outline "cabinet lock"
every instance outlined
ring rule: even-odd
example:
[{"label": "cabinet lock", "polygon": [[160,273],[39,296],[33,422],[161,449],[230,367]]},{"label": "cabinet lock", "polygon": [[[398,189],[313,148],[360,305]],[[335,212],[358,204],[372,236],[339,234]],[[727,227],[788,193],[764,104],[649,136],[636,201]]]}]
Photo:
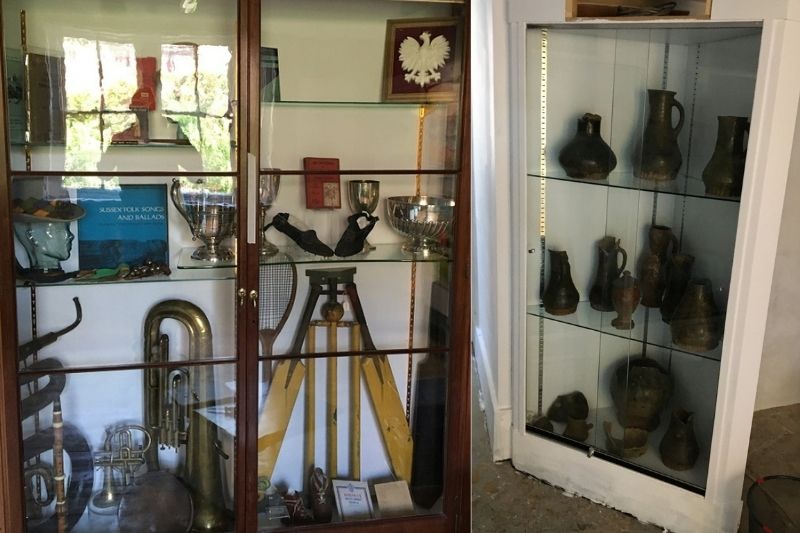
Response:
[{"label": "cabinet lock", "polygon": [[239,306],[241,306],[244,304],[244,300],[246,293],[245,289],[244,288],[240,288],[237,292],[238,297],[239,301]]},{"label": "cabinet lock", "polygon": [[249,297],[252,303],[254,308],[257,308],[258,294],[259,293],[255,290],[251,290],[249,293]]}]

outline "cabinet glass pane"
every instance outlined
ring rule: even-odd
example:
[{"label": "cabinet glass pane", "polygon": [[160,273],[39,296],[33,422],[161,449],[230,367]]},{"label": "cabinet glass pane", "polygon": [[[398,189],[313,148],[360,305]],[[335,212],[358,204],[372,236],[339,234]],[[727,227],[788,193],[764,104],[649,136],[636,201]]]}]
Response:
[{"label": "cabinet glass pane", "polygon": [[[20,359],[20,368],[25,368],[40,349],[42,355],[57,354],[64,367],[83,367],[151,362],[154,350],[149,343],[159,344],[158,336],[146,341],[143,335],[147,317],[186,318],[193,330],[207,330],[212,342],[203,353],[191,353],[194,344],[187,330],[167,319],[164,332],[170,336],[169,360],[235,358],[235,259],[233,233],[236,213],[234,177],[211,177],[172,181],[156,177],[117,178],[76,177],[62,178],[18,178],[13,181],[15,247],[17,262],[17,300],[19,337],[22,343],[62,329],[81,317],[73,331],[51,346],[39,340]],[[157,311],[156,304],[167,301],[184,301],[192,308],[170,307]],[[189,270],[181,269],[182,258],[212,268]]]},{"label": "cabinet glass pane", "polygon": [[162,2],[157,0],[108,2],[89,0],[62,2],[51,0],[15,0],[3,3],[4,41],[9,88],[9,122],[13,170],[122,171],[127,170],[198,171],[229,171],[235,168],[236,60],[237,11],[235,2]]},{"label": "cabinet glass pane", "polygon": [[740,201],[749,191],[743,180],[747,134],[752,107],[761,31],[756,27],[644,29],[588,28],[530,28],[527,43],[527,204],[527,395],[528,429],[578,446],[591,447],[597,454],[701,493],[705,490],[731,277]]},{"label": "cabinet glass pane", "polygon": [[[429,354],[362,357],[363,356],[262,362],[262,409],[258,427],[259,529],[264,530],[315,523],[341,522],[386,517],[441,513],[444,475],[444,442],[447,354]],[[357,329],[342,326],[340,335],[351,340],[356,350],[365,340]]]},{"label": "cabinet glass pane", "polygon": [[39,375],[23,374],[20,378],[22,401],[21,410],[27,527],[29,531],[121,532],[201,530],[232,531],[234,527],[233,512],[235,413],[235,364],[212,365],[65,374],[58,371],[58,356],[40,357]]},{"label": "cabinet glass pane", "polygon": [[[322,0],[262,0],[261,52],[262,70],[261,168],[304,169],[304,158],[337,158],[340,169],[453,169],[458,167],[459,106],[463,63],[463,4],[438,2],[412,2],[349,0],[333,3]],[[427,60],[415,63],[416,59],[427,53]],[[425,112],[424,120],[419,118],[422,107]]]}]

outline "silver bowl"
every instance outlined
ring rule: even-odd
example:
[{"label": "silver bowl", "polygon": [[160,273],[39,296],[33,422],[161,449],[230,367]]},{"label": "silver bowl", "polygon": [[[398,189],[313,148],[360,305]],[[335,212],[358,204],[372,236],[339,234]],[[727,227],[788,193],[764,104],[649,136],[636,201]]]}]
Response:
[{"label": "silver bowl", "polygon": [[390,227],[410,238],[403,245],[403,250],[411,253],[429,255],[433,247],[449,230],[453,220],[455,201],[448,198],[428,196],[397,196],[386,198],[386,205],[387,216]]}]

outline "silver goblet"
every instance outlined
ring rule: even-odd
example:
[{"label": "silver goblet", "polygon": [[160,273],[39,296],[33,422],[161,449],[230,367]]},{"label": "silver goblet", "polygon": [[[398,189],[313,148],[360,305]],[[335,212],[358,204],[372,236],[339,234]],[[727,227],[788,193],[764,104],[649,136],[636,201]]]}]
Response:
[{"label": "silver goblet", "polygon": [[212,262],[231,261],[234,257],[234,252],[229,248],[221,246],[221,242],[235,233],[236,209],[232,195],[195,192],[187,194],[182,194],[179,180],[174,179],[170,191],[172,202],[188,224],[192,233],[193,239],[199,239],[205,245],[196,249],[191,257],[198,260]]},{"label": "silver goblet", "polygon": [[[348,183],[348,198],[351,209],[356,213],[365,212],[371,215],[377,207],[379,199],[379,190],[380,182],[376,180],[350,180]],[[365,239],[362,253],[376,248]]]},{"label": "silver goblet", "polygon": [[278,248],[267,239],[266,232],[263,228],[267,225],[267,211],[270,209],[276,198],[279,190],[280,180],[280,174],[267,174],[260,176],[259,181],[260,226],[262,229],[262,238],[260,252],[262,256],[267,257],[274,255],[278,252]]}]

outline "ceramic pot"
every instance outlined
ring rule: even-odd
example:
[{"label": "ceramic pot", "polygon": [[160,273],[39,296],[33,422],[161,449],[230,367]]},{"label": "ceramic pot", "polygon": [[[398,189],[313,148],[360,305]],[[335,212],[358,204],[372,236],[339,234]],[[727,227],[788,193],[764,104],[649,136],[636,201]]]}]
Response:
[{"label": "ceramic pot", "polygon": [[700,352],[710,351],[719,344],[722,334],[720,314],[715,302],[710,280],[706,279],[695,279],[690,281],[685,292],[673,314],[670,325],[673,343],[682,348],[693,351]]},{"label": "ceramic pot", "polygon": [[[606,312],[614,310],[612,299],[612,284],[619,278],[627,263],[627,253],[620,245],[620,240],[610,236],[606,236],[599,241],[598,248],[599,252],[596,278],[589,295],[590,304],[593,309]],[[618,264],[620,254],[622,265]]]},{"label": "ceramic pot", "polygon": [[577,131],[575,137],[559,152],[559,161],[569,177],[582,179],[601,180],[606,179],[611,171],[616,167],[617,159],[610,147],[600,136],[601,117],[595,114],[587,113],[577,120]]},{"label": "ceramic pot", "polygon": [[593,424],[587,423],[585,419],[579,419],[569,418],[567,421],[563,436],[579,442],[583,442],[588,438],[589,430],[593,428]]},{"label": "ceramic pot", "polygon": [[[642,145],[634,162],[634,174],[641,179],[661,181],[675,179],[682,163],[682,158],[678,144],[677,137],[684,123],[684,108],[675,98],[675,92],[671,91],[648,89],[649,114],[642,139]],[[677,125],[673,127],[672,122],[672,107],[678,108],[679,116]]]},{"label": "ceramic pot", "polygon": [[610,390],[621,426],[628,428],[639,428],[650,432],[658,426],[661,412],[672,391],[672,380],[669,374],[662,366],[652,359],[643,357],[624,362],[618,366],[612,377]]},{"label": "ceramic pot", "polygon": [[632,316],[641,298],[641,293],[638,281],[630,275],[630,271],[625,271],[622,277],[614,281],[612,291],[613,308],[617,313],[617,317],[610,322],[614,328],[622,330],[630,330],[635,326]]},{"label": "ceramic pot", "polygon": [[718,132],[714,151],[702,174],[702,178],[705,185],[706,194],[725,197],[740,197],[742,188],[746,155],[744,144],[745,133],[749,130],[748,117],[718,116]]},{"label": "ceramic pot", "polygon": [[565,315],[570,314],[576,311],[579,300],[579,294],[571,278],[571,274],[567,251],[549,250],[550,266],[550,278],[543,297],[544,307],[547,312],[554,315]]},{"label": "ceramic pot", "polygon": [[672,414],[670,424],[660,444],[659,449],[662,462],[671,469],[681,471],[691,469],[696,462],[699,455],[699,445],[696,439],[693,424],[693,413],[678,408]]},{"label": "ceramic pot", "polygon": [[691,275],[692,267],[695,259],[694,256],[687,254],[673,254],[668,261],[666,290],[660,307],[662,319],[665,323],[670,323],[675,310],[687,288]]},{"label": "ceramic pot", "polygon": [[677,253],[678,241],[669,226],[653,225],[649,230],[649,251],[644,254],[640,264],[639,277],[642,295],[641,304],[647,307],[660,307],[666,284],[666,266],[668,255]]},{"label": "ceramic pot", "polygon": [[588,402],[585,396],[579,390],[572,393],[558,396],[551,405],[547,412],[547,416],[550,420],[558,422],[567,422],[569,418],[578,419],[586,419],[588,416]]},{"label": "ceramic pot", "polygon": [[608,450],[615,454],[624,458],[635,458],[643,455],[647,452],[649,434],[647,430],[636,428],[623,428],[622,436],[614,436],[612,424],[610,421],[604,421],[603,425],[606,438],[606,446]]}]

